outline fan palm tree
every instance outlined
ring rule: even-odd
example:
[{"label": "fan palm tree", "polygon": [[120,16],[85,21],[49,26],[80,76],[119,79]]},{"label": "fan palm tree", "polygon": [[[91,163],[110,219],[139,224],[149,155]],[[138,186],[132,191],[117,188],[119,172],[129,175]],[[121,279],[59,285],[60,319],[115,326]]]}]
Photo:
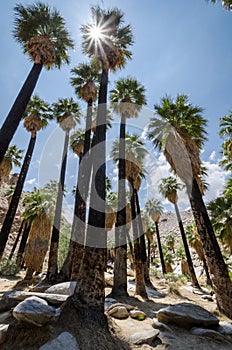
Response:
[{"label": "fan palm tree", "polygon": [[219,165],[225,166],[225,170],[232,171],[232,111],[231,111],[228,116],[223,116],[225,117],[220,118],[220,129],[219,134],[225,139],[222,146],[222,152],[223,158]]},{"label": "fan palm tree", "polygon": [[230,250],[230,253],[232,253],[232,196],[222,196],[212,201],[208,204],[208,208],[210,211],[210,215],[213,227],[218,236],[219,236],[220,240],[228,246]]},{"label": "fan palm tree", "polygon": [[[85,233],[86,211],[86,202],[88,193],[91,174],[91,163],[90,152],[89,152],[91,144],[91,132],[93,108],[93,104],[97,98],[97,92],[100,79],[100,67],[99,63],[95,61],[92,61],[88,64],[82,63],[71,70],[72,75],[71,84],[75,89],[76,95],[87,103],[87,110],[85,130],[82,139],[78,141],[79,137],[77,134],[77,145],[83,145],[82,153],[80,158],[77,183],[75,194],[74,219],[73,220],[72,231],[69,248],[69,257],[66,259],[61,272],[62,278],[67,278],[71,273],[71,264],[73,264],[75,271],[79,271],[80,255],[82,258],[84,245],[83,245]],[[76,274],[72,277],[76,280]]]},{"label": "fan palm tree", "polygon": [[214,3],[221,2],[223,7],[228,10],[232,10],[232,0],[205,0],[208,2]]},{"label": "fan palm tree", "polygon": [[46,127],[49,119],[52,119],[51,114],[51,110],[48,104],[36,95],[30,100],[26,109],[24,117],[24,126],[31,135],[28,147],[18,179],[7,213],[4,220],[0,234],[0,260],[2,256],[6,245],[6,243],[11,229],[23,188],[30,164],[32,157],[35,145],[37,132],[41,129]]},{"label": "fan palm tree", "polygon": [[195,224],[193,223],[192,225],[188,225],[186,228],[186,234],[189,244],[196,252],[198,256],[199,260],[200,260],[203,262],[203,266],[206,274],[206,283],[211,286],[212,286],[209,273],[208,268],[205,257],[202,244]]},{"label": "fan palm tree", "polygon": [[0,185],[9,177],[11,170],[12,172],[13,165],[19,167],[21,166],[21,162],[23,150],[19,149],[16,145],[10,145],[3,159],[0,163]]},{"label": "fan palm tree", "polygon": [[197,228],[201,239],[214,290],[218,303],[219,309],[229,317],[232,317],[232,284],[228,274],[228,271],[225,263],[206,209],[198,183],[201,170],[200,152],[206,137],[206,129],[205,131],[206,121],[202,115],[202,109],[198,106],[193,106],[189,101],[187,95],[178,95],[175,101],[168,97],[162,98],[160,105],[155,105],[156,117],[152,118],[149,126],[150,132],[150,136],[155,146],[163,150],[164,154],[172,169],[182,180],[185,183]]},{"label": "fan palm tree", "polygon": [[27,105],[30,99],[43,67],[49,69],[55,67],[60,68],[63,63],[69,63],[69,58],[66,50],[73,47],[73,43],[65,27],[65,21],[58,11],[41,2],[38,2],[32,5],[24,6],[18,3],[14,8],[15,13],[14,30],[13,35],[22,47],[24,52],[29,54],[30,58],[34,63],[32,68],[12,107],[0,130],[0,162],[1,162],[15,132],[25,111]]},{"label": "fan palm tree", "polygon": [[[71,236],[67,256],[64,262],[60,272],[60,278],[63,280],[71,280],[72,266],[78,273],[79,269],[82,255],[83,255],[83,248],[85,228],[86,210],[86,203],[83,199],[82,196],[81,196],[83,201],[81,206],[79,203],[76,194],[79,184],[79,180],[81,177],[81,171],[83,171],[80,166],[84,152],[85,134],[85,129],[79,129],[72,133],[70,137],[70,146],[72,150],[79,158],[79,166],[77,180],[77,184],[73,191],[74,197],[75,195],[74,213],[71,232]],[[76,222],[76,215],[81,221]],[[73,278],[72,276],[72,280],[76,278],[75,272]],[[83,241],[81,243],[80,238],[82,237]],[[78,240],[77,235],[76,230],[78,230]],[[85,171],[83,175],[85,176]]]},{"label": "fan palm tree", "polygon": [[54,193],[43,190],[34,189],[32,192],[28,193],[24,199],[23,203],[25,208],[22,216],[25,220],[30,222],[30,229],[27,243],[24,256],[24,261],[27,267],[27,272],[25,278],[25,280],[31,279],[34,272],[39,270],[41,267],[48,249],[52,226],[51,221],[51,217],[55,204]]},{"label": "fan palm tree", "polygon": [[182,189],[182,185],[178,182],[176,178],[172,176],[167,177],[169,178],[163,178],[159,186],[159,190],[163,197],[168,199],[174,206],[178,222],[182,240],[187,260],[189,273],[191,278],[192,283],[194,287],[200,288],[199,284],[197,280],[190,252],[188,245],[184,228],[182,220],[180,214],[177,202],[178,202],[178,196],[177,191],[181,189]]},{"label": "fan palm tree", "polygon": [[[126,218],[125,186],[126,170],[126,155],[125,151],[126,123],[126,118],[130,118],[137,117],[140,110],[146,104],[144,87],[135,79],[129,77],[127,78],[118,80],[115,85],[115,87],[111,92],[110,98],[112,106],[115,112],[119,113],[121,117],[120,125],[119,148],[119,156],[118,154],[119,162],[118,187],[118,208],[120,208],[117,213],[116,230],[116,251],[114,277],[114,284],[112,294],[127,294],[127,281],[126,260],[127,250],[126,245],[122,244],[125,236]],[[123,260],[124,265],[121,264]],[[129,164],[128,160],[127,164]]]},{"label": "fan palm tree", "polygon": [[[80,299],[82,303],[86,303],[96,311],[100,311],[101,315],[104,311],[104,300],[105,296],[104,285],[104,275],[106,258],[106,249],[101,247],[106,247],[105,218],[105,189],[106,167],[105,168],[106,154],[105,142],[106,136],[106,122],[107,110],[106,106],[107,98],[108,76],[109,70],[115,70],[121,67],[125,64],[126,59],[132,57],[128,48],[132,43],[131,25],[124,26],[124,16],[119,9],[104,10],[97,6],[92,8],[92,23],[87,25],[83,25],[81,29],[83,36],[83,50],[89,57],[94,58],[100,62],[102,71],[101,76],[98,100],[98,108],[96,122],[96,129],[94,146],[91,151],[92,155],[93,163],[92,167],[93,171],[90,195],[90,206],[87,231],[87,240],[84,254],[80,271],[80,283],[78,283],[74,295]],[[94,238],[94,242],[89,242],[88,238]],[[99,196],[103,201],[98,201]],[[98,203],[97,207],[96,211],[96,203]],[[93,266],[92,270],[89,266]]]},{"label": "fan palm tree", "polygon": [[166,270],[164,258],[162,248],[159,230],[159,225],[158,225],[160,218],[160,217],[163,212],[163,207],[160,201],[153,198],[153,199],[148,200],[145,205],[145,210],[147,213],[152,219],[155,224],[157,240],[158,247],[160,258],[161,265],[163,274],[166,274]]},{"label": "fan palm tree", "polygon": [[80,111],[79,104],[72,99],[74,98],[65,98],[63,99],[59,98],[57,102],[53,104],[53,110],[54,116],[65,134],[65,138],[64,142],[62,158],[61,163],[61,168],[59,178],[59,183],[57,197],[54,220],[52,232],[50,249],[49,256],[47,275],[48,279],[52,280],[58,278],[58,251],[61,217],[63,196],[64,194],[65,176],[67,160],[68,149],[70,133],[70,130],[74,128],[76,124],[76,122],[80,123]]}]

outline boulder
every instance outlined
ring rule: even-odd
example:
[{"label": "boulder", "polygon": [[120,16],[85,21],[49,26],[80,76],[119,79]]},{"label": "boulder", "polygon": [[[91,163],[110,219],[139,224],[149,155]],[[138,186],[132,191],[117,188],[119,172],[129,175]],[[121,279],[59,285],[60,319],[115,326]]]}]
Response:
[{"label": "boulder", "polygon": [[76,287],[76,282],[66,282],[62,283],[56,284],[52,286],[45,290],[45,293],[52,294],[71,296],[73,294]]},{"label": "boulder", "polygon": [[46,293],[33,292],[15,291],[9,291],[11,292],[4,293],[3,298],[16,300],[17,302],[22,301],[28,298],[33,296],[38,297],[45,300],[49,303],[55,305],[60,305],[67,300],[68,296],[69,295],[62,295]]},{"label": "boulder", "polygon": [[221,321],[218,328],[217,329],[218,332],[224,335],[232,336],[232,322]]},{"label": "boulder", "polygon": [[116,306],[114,307],[109,310],[108,311],[108,315],[113,317],[116,318],[120,319],[124,319],[129,317],[129,314],[125,306]]},{"label": "boulder", "polygon": [[159,330],[153,329],[149,330],[147,330],[142,332],[138,332],[131,335],[128,340],[131,343],[136,345],[140,345],[145,344],[152,345],[153,340],[158,336],[159,332]]},{"label": "boulder", "polygon": [[202,336],[210,338],[214,340],[222,342],[225,341],[225,337],[223,335],[216,331],[210,329],[200,328],[195,327],[191,329],[191,333],[194,335]]},{"label": "boulder", "polygon": [[3,344],[6,340],[7,336],[7,332],[9,325],[5,324],[1,324],[0,327],[0,344]]},{"label": "boulder", "polygon": [[30,297],[25,300],[17,305],[13,310],[13,316],[19,321],[34,325],[40,327],[41,327],[47,323],[55,318],[56,314],[56,309],[53,307],[48,305],[46,301],[37,297]]},{"label": "boulder", "polygon": [[212,328],[218,327],[219,321],[213,314],[201,307],[197,305],[189,303],[178,303],[180,304],[171,305],[166,308],[160,309],[157,314],[158,321],[165,324],[169,323],[178,325],[180,327],[189,329],[196,326]]},{"label": "boulder", "polygon": [[156,320],[158,319],[153,318],[153,322],[152,327],[156,329],[158,329],[163,332],[172,332],[172,330],[166,325],[165,324],[158,321]]},{"label": "boulder", "polygon": [[80,350],[77,343],[76,339],[73,335],[68,332],[63,332],[56,338],[50,342],[47,343],[40,347],[39,350],[65,350],[63,349],[72,350]]},{"label": "boulder", "polygon": [[134,309],[135,310],[131,310],[129,313],[129,314],[132,318],[140,320],[144,320],[146,317],[146,315],[143,311]]},{"label": "boulder", "polygon": [[113,305],[117,303],[117,300],[113,298],[107,298],[106,296],[105,301],[105,311],[106,311]]},{"label": "boulder", "polygon": [[105,273],[105,280],[106,286],[108,286],[112,287],[114,284],[114,278],[113,274],[106,272]]},{"label": "boulder", "polygon": [[7,311],[11,310],[10,309],[15,307],[18,303],[15,299],[9,298],[4,298],[4,297],[0,299],[0,313]]}]

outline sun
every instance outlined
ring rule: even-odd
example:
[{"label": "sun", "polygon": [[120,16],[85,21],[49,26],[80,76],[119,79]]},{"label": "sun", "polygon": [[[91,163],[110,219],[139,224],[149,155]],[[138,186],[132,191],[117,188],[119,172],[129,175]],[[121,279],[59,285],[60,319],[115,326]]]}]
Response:
[{"label": "sun", "polygon": [[90,35],[93,39],[98,41],[99,40],[103,38],[103,35],[102,28],[99,26],[94,25],[94,27],[93,25],[90,31]]}]

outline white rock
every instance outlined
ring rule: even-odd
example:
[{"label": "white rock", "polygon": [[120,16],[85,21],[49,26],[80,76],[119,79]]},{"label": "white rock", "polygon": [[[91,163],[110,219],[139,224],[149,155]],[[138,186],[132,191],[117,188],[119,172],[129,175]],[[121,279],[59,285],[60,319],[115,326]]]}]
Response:
[{"label": "white rock", "polygon": [[68,332],[63,332],[56,338],[50,342],[47,343],[40,347],[39,350],[80,350],[78,346],[77,342],[74,336]]},{"label": "white rock", "polygon": [[129,313],[132,318],[140,320],[144,320],[146,317],[146,315],[143,311],[139,310],[131,310]]},{"label": "white rock", "polygon": [[125,306],[116,306],[114,307],[108,311],[108,315],[119,319],[124,319],[129,317],[129,314]]},{"label": "white rock", "polygon": [[143,332],[139,332],[135,333],[129,337],[128,341],[136,345],[140,345],[145,343],[146,344],[152,345],[153,340],[158,336],[159,332],[159,330],[153,329],[152,330],[148,330]]},{"label": "white rock", "polygon": [[74,282],[66,282],[57,284],[52,286],[45,290],[45,293],[51,294],[66,295],[71,296],[73,294],[76,287],[76,282],[72,281]]},{"label": "white rock", "polygon": [[19,321],[20,321],[35,325],[39,327],[43,326],[45,324],[54,319],[56,314],[56,310],[55,308],[48,305],[46,301],[37,297],[30,297],[25,300],[17,305],[13,310],[13,316]]}]

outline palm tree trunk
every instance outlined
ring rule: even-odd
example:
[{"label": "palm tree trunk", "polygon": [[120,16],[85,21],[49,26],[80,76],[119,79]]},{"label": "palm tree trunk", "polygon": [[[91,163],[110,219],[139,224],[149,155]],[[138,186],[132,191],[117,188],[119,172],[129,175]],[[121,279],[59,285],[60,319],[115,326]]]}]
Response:
[{"label": "palm tree trunk", "polygon": [[[106,134],[106,106],[107,98],[108,76],[108,70],[102,69],[101,79],[98,102],[97,123],[96,129],[95,146],[91,150],[93,163],[92,167],[93,171],[90,199],[90,206],[86,239],[86,244],[82,261],[79,273],[79,282],[77,285],[72,298],[72,303],[78,307],[83,309],[88,304],[88,310],[91,309],[97,317],[106,322],[104,314],[105,286],[104,274],[106,266],[106,241],[105,218],[105,190],[106,168],[105,159],[106,161],[106,150],[105,146]],[[86,313],[88,319],[89,317]]]},{"label": "palm tree trunk", "polygon": [[119,150],[119,159],[118,192],[118,206],[117,217],[115,227],[115,252],[114,275],[114,283],[111,294],[116,297],[123,295],[128,296],[127,289],[127,245],[125,244],[126,236],[126,202],[125,173],[125,143],[126,123],[126,119],[123,114],[121,117],[120,129]]},{"label": "palm tree trunk", "polygon": [[25,222],[24,228],[20,244],[17,255],[17,260],[16,258],[17,264],[17,266],[20,268],[22,268],[23,262],[23,254],[25,250],[25,248],[27,241],[31,226],[29,223]]},{"label": "palm tree trunk", "polygon": [[30,138],[30,141],[28,147],[20,173],[9,207],[5,218],[3,224],[0,234],[0,260],[1,260],[7,241],[13,222],[17,209],[20,198],[23,188],[24,184],[30,164],[35,144],[36,140],[36,134],[35,136]]},{"label": "palm tree trunk", "polygon": [[43,66],[42,64],[34,64],[30,72],[19,93],[11,109],[2,126],[0,130],[0,164],[15,133],[27,106],[37,82]]},{"label": "palm tree trunk", "polygon": [[159,251],[160,259],[162,270],[163,275],[166,274],[166,270],[164,258],[162,248],[160,237],[158,222],[155,222],[156,231],[157,241],[158,249]]},{"label": "palm tree trunk", "polygon": [[228,318],[232,319],[232,283],[228,274],[228,271],[215,235],[200,191],[196,179],[193,179],[192,188],[188,187],[188,193],[192,210],[198,231],[199,235],[201,239],[205,256],[209,270],[210,276],[215,294],[219,310],[225,314]]},{"label": "palm tree trunk", "polygon": [[196,277],[195,271],[194,269],[192,260],[187,241],[183,225],[180,214],[179,209],[177,203],[174,203],[175,210],[178,222],[181,235],[185,252],[189,270],[190,275],[192,283],[193,286],[200,289],[200,287],[198,281]]},{"label": "palm tree trunk", "polygon": [[75,200],[74,209],[74,214],[72,226],[70,242],[67,256],[61,269],[60,274],[62,280],[78,280],[78,273],[80,265],[84,250],[85,235],[86,211],[86,202],[88,194],[90,178],[91,174],[91,156],[89,152],[90,151],[91,139],[92,110],[92,103],[93,105],[92,98],[88,101],[85,131],[84,150],[83,155],[80,156],[79,166],[77,180]]},{"label": "palm tree trunk", "polygon": [[17,235],[16,239],[12,248],[9,256],[9,260],[11,260],[15,251],[21,235],[23,231],[24,223],[24,221],[22,221]]},{"label": "palm tree trunk", "polygon": [[205,257],[204,257],[203,261],[202,259],[204,270],[205,270],[206,278],[206,284],[212,287],[212,284],[210,276],[209,271]]},{"label": "palm tree trunk", "polygon": [[65,131],[65,138],[63,150],[62,161],[60,176],[59,181],[57,198],[55,211],[54,222],[52,231],[50,248],[48,264],[47,276],[49,280],[54,280],[57,278],[58,270],[58,247],[59,243],[60,229],[62,209],[62,205],[64,192],[65,176],[67,160],[68,147],[69,143],[69,131]]},{"label": "palm tree trunk", "polygon": [[136,216],[136,196],[133,184],[133,182],[131,182],[132,189],[131,198],[130,202],[131,202],[132,225],[133,230],[134,246],[134,258],[135,274],[135,278],[136,288],[135,293],[147,299],[147,295],[144,277],[144,266],[141,257],[141,245],[138,228],[138,224]]},{"label": "palm tree trunk", "polygon": [[[140,240],[141,256],[142,261],[144,266],[144,277],[146,286],[152,288],[152,289],[156,289],[153,285],[150,279],[149,268],[149,263],[150,257],[148,258],[146,251],[146,247],[145,236],[142,223],[141,213],[139,199],[138,195],[138,191],[137,190],[135,191],[136,197],[136,203],[137,215],[139,231]],[[150,250],[149,253],[150,255]]]}]

